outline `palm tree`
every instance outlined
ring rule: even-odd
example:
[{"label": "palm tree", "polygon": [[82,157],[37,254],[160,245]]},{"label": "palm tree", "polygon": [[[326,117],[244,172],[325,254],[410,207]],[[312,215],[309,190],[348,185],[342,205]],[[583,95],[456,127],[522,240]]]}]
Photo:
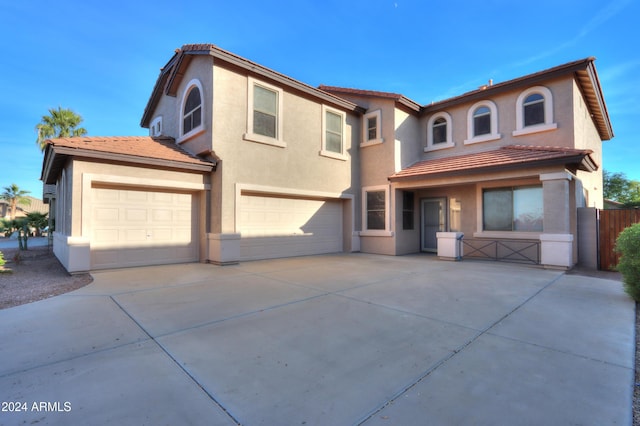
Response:
[{"label": "palm tree", "polygon": [[30,205],[31,201],[26,195],[30,193],[30,191],[22,190],[19,188],[17,184],[13,183],[12,185],[3,188],[4,192],[0,195],[0,199],[6,200],[9,204],[10,208],[10,219],[13,220],[15,219],[16,209],[18,204],[25,205]]},{"label": "palm tree", "polygon": [[38,136],[36,142],[40,147],[43,152],[46,146],[45,141],[50,138],[57,137],[62,137],[83,136],[87,134],[87,130],[82,127],[78,127],[83,120],[81,116],[77,114],[70,109],[63,109],[60,105],[57,109],[49,108],[49,115],[43,116],[41,122],[35,126]]}]

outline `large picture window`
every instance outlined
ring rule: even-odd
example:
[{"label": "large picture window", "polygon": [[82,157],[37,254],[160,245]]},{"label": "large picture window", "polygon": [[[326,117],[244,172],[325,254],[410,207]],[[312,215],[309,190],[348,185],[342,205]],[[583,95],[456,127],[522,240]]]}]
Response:
[{"label": "large picture window", "polygon": [[543,191],[541,186],[532,186],[530,187],[522,187],[487,189],[483,190],[483,230],[488,231],[504,231],[543,232]]}]

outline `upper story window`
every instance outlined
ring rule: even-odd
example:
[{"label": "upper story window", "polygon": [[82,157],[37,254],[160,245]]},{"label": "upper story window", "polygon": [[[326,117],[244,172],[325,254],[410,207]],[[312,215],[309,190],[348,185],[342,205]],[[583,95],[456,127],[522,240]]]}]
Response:
[{"label": "upper story window", "polygon": [[150,136],[161,136],[162,134],[162,116],[159,116],[154,119],[151,123],[149,128]]},{"label": "upper story window", "polygon": [[544,123],[544,97],[537,93],[535,93],[526,97],[523,104],[524,122],[524,127]]},{"label": "upper story window", "polygon": [[466,144],[485,142],[499,139],[501,136],[498,132],[498,127],[497,106],[491,101],[480,101],[475,104],[468,110],[467,121],[467,139],[463,142]]},{"label": "upper story window", "polygon": [[340,111],[331,109],[323,105],[322,110],[323,117],[322,118],[322,145],[320,153],[321,155],[343,160],[347,160],[344,154],[345,114]]},{"label": "upper story window", "polygon": [[473,136],[475,137],[491,133],[491,110],[487,107],[483,106],[476,109],[473,114]]},{"label": "upper story window", "polygon": [[446,134],[447,128],[447,123],[445,119],[440,117],[433,122],[432,130],[433,144],[439,144],[447,142]]},{"label": "upper story window", "polygon": [[[184,93],[181,105],[181,118],[182,118],[179,142],[183,141],[199,133],[204,129],[203,120],[203,107],[202,87],[199,81],[194,79],[188,83],[187,88]],[[161,119],[158,124],[154,119],[154,123],[161,125]],[[160,126],[156,131],[162,131]]]},{"label": "upper story window", "polygon": [[558,125],[553,122],[553,99],[551,91],[547,88],[542,86],[536,86],[528,89],[522,92],[517,99],[516,104],[516,130],[512,133],[515,136],[556,129]]},{"label": "upper story window", "polygon": [[430,151],[453,147],[455,145],[452,139],[452,120],[450,115],[445,112],[440,112],[431,116],[427,124],[427,145],[424,149],[425,152]]},{"label": "upper story window", "polygon": [[278,92],[259,86],[254,86],[254,102],[253,115],[254,119],[253,126],[253,133],[273,138],[277,138],[278,108]]},{"label": "upper story window", "polygon": [[363,122],[363,140],[359,146],[363,147],[383,143],[381,128],[381,110],[377,110],[368,113],[364,115]]},{"label": "upper story window", "polygon": [[281,147],[285,147],[286,145],[282,138],[283,118],[283,91],[279,88],[257,80],[250,77],[248,80],[248,91],[247,134],[246,132],[243,139],[247,140]]}]

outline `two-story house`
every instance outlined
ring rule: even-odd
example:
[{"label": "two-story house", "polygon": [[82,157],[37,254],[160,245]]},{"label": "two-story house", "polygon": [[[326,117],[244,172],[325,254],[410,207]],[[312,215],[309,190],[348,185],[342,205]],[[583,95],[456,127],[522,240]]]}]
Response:
[{"label": "two-story house", "polygon": [[[614,136],[592,58],[577,61],[429,105],[421,105],[399,94],[324,86],[312,87],[217,47],[205,44],[182,46],[162,69],[140,123],[150,131],[150,137],[61,138],[48,141],[41,177],[46,184],[56,184],[54,251],[69,272],[128,266],[198,261],[224,264],[247,260],[314,254],[357,251],[394,255],[437,250],[439,239],[463,236],[467,241],[532,242],[541,255],[536,261],[546,266],[569,267],[576,263],[576,208],[583,206],[602,207],[601,142]],[[517,253],[526,250],[512,245],[510,251]]]}]

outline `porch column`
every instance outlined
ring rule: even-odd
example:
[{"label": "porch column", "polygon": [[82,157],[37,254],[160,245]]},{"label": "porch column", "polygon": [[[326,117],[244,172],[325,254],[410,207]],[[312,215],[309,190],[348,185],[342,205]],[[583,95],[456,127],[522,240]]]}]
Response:
[{"label": "porch column", "polygon": [[565,172],[541,174],[540,179],[543,184],[543,206],[544,210],[543,221],[543,232],[540,236],[541,246],[541,264],[552,267],[569,268],[573,266],[573,249],[574,237],[571,231],[571,211],[570,182],[573,178],[572,174]]}]

